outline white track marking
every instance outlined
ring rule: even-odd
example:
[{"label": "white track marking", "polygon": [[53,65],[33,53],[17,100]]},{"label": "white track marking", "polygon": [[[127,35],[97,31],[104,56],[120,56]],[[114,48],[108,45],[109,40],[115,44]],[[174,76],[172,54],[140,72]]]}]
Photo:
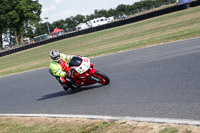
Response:
[{"label": "white track marking", "polygon": [[200,125],[200,120],[181,119],[179,119],[164,118],[144,117],[139,117],[121,116],[109,116],[91,115],[77,115],[59,114],[0,114],[0,117],[42,117],[59,118],[80,118],[95,119],[99,119],[116,120],[128,120],[140,122],[145,122],[162,123],[170,123],[179,124],[196,125]]}]

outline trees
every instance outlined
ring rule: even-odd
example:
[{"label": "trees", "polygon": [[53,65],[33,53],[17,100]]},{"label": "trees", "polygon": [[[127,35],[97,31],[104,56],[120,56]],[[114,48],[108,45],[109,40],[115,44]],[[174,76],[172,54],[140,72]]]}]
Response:
[{"label": "trees", "polygon": [[65,24],[67,28],[72,28],[76,26],[76,25],[72,16],[70,17],[66,19],[65,18],[65,23],[67,24]]},{"label": "trees", "polygon": [[64,20],[60,20],[58,21],[52,22],[54,23],[50,26],[51,28],[50,27],[51,30],[49,31],[53,31],[54,28],[65,29],[66,28],[65,25],[65,21]]},{"label": "trees", "polygon": [[127,8],[128,10],[127,5],[121,4],[122,5],[118,5],[116,9],[117,14],[123,14],[127,12],[128,11]]},{"label": "trees", "polygon": [[[0,17],[0,21],[4,23],[1,23],[0,26],[0,34],[1,36],[3,31],[4,32],[9,29],[9,30],[14,32],[16,39],[17,44],[18,46],[23,44],[23,35],[26,27],[31,28],[34,24],[40,20],[40,17],[42,5],[41,6],[38,2],[38,0],[1,0],[0,7],[0,12],[1,16]],[[26,31],[30,31],[30,29],[29,30]],[[1,47],[3,46],[1,45],[0,45]],[[1,43],[2,45],[2,42]]]},{"label": "trees", "polygon": [[103,10],[95,10],[94,13],[95,18],[103,17],[107,17],[107,10],[101,9]]},{"label": "trees", "polygon": [[6,4],[10,1],[6,0],[1,0],[0,3],[0,23],[1,21],[0,26],[0,48],[2,48],[3,41],[2,38],[2,34],[6,31],[8,27],[7,21],[8,15],[7,17],[7,12],[10,8],[10,6]]},{"label": "trees", "polygon": [[13,10],[9,13],[13,15],[14,21],[10,21],[10,26],[11,24],[12,30],[16,31],[15,32],[15,35],[17,43],[18,43],[18,39],[20,42],[19,44],[23,44],[23,35],[22,37],[24,30],[24,25],[27,24],[31,26],[32,25],[36,22],[40,20],[41,8],[42,7],[38,2],[38,0],[32,1],[34,0],[11,0],[17,3]]},{"label": "trees", "polygon": [[[34,36],[42,35],[43,34],[48,33],[47,24],[45,23],[38,23],[36,24],[35,25],[35,29]],[[30,37],[32,36],[28,35],[26,36]],[[50,29],[51,29],[51,25],[50,24]],[[50,31],[51,31],[51,30],[50,30]]]},{"label": "trees", "polygon": [[81,23],[85,21],[85,16],[79,14],[77,15],[74,17],[73,16],[73,21],[77,23],[75,24],[77,24]]},{"label": "trees", "polygon": [[111,10],[110,8],[107,12],[107,16],[105,17],[115,16],[116,14],[115,10],[111,8]]}]

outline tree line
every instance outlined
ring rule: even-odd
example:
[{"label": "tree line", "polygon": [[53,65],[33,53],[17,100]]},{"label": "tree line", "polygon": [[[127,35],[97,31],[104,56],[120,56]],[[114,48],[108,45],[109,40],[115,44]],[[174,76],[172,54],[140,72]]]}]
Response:
[{"label": "tree line", "polygon": [[[58,28],[66,30],[64,31],[69,31],[74,29],[79,23],[84,23],[92,19],[100,17],[109,17],[113,16],[117,18],[123,15],[123,14],[132,15],[139,12],[144,10],[148,10],[152,8],[155,8],[167,3],[169,4],[174,3],[177,1],[175,0],[142,0],[138,2],[136,2],[131,5],[125,5],[123,4],[119,5],[114,9],[110,8],[109,10],[100,9],[102,10],[94,10],[94,13],[90,15],[86,15],[86,16],[78,14],[78,15],[55,21],[53,23],[45,22],[42,20],[45,18],[40,18],[40,17],[42,6],[43,5],[39,4],[38,0],[1,0],[0,3],[0,48],[2,48],[2,46],[3,40],[2,35],[9,35],[10,38],[15,37],[15,42],[14,42],[16,46],[20,46],[23,45],[23,38],[26,37],[32,38],[36,36],[48,33],[47,24],[48,23],[51,32],[54,28]],[[9,39],[9,44],[12,44],[12,39]]]}]

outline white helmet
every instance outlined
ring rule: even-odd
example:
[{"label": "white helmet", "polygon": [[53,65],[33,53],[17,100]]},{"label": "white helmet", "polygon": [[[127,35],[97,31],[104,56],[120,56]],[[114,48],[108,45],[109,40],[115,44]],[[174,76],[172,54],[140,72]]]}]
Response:
[{"label": "white helmet", "polygon": [[51,59],[54,61],[58,62],[60,59],[60,54],[58,50],[51,50],[50,55]]}]

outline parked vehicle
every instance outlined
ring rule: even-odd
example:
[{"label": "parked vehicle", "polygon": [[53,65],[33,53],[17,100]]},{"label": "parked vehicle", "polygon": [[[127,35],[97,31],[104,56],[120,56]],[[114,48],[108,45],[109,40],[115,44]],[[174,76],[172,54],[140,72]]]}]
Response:
[{"label": "parked vehicle", "polygon": [[42,34],[44,35],[40,35],[33,38],[34,40],[34,42],[38,42],[48,39],[48,35],[46,34]]},{"label": "parked vehicle", "polygon": [[80,24],[76,26],[76,29],[79,30],[77,31],[82,30],[90,28],[90,26],[86,23],[80,23]]},{"label": "parked vehicle", "polygon": [[104,18],[106,17],[99,17],[101,18],[97,18],[87,21],[87,23],[80,23],[80,24],[76,26],[76,30],[79,30],[77,31],[87,29],[89,28],[98,26],[106,24],[113,22],[114,22],[114,17]]},{"label": "parked vehicle", "polygon": [[109,19],[104,17],[99,17],[101,18],[93,19],[87,22],[87,24],[91,27],[95,27],[101,25],[103,25],[109,23]]}]

